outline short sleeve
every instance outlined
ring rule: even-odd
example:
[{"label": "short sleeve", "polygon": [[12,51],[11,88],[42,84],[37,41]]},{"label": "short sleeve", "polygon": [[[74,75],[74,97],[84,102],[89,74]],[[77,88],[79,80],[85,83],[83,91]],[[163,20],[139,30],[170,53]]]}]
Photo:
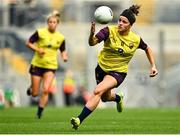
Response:
[{"label": "short sleeve", "polygon": [[66,47],[65,46],[65,39],[62,43],[62,44],[59,49],[61,52],[65,51]]},{"label": "short sleeve", "polygon": [[109,35],[109,29],[110,28],[106,27],[102,29],[95,35],[98,39],[98,42],[100,42],[104,40],[104,41],[108,39]]},{"label": "short sleeve", "polygon": [[30,39],[29,37],[29,42],[33,43],[37,41],[38,41],[39,37],[37,30],[33,35],[31,35]]},{"label": "short sleeve", "polygon": [[148,46],[142,39],[143,38],[140,38],[140,42],[138,48],[144,50],[146,50]]}]

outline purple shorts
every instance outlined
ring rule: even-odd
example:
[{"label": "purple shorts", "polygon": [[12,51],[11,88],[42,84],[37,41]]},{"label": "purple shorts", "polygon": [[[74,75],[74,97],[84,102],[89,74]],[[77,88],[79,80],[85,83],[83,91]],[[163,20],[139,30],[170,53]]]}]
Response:
[{"label": "purple shorts", "polygon": [[124,80],[127,74],[127,73],[120,72],[116,72],[112,71],[108,72],[103,71],[99,65],[98,64],[95,70],[95,75],[97,84],[98,84],[103,80],[105,75],[109,75],[113,77],[117,80],[117,84],[116,87],[118,87]]},{"label": "purple shorts", "polygon": [[41,76],[42,77],[44,73],[51,71],[51,72],[55,73],[56,70],[52,69],[42,68],[32,65],[31,64],[29,71],[30,74],[32,75]]}]

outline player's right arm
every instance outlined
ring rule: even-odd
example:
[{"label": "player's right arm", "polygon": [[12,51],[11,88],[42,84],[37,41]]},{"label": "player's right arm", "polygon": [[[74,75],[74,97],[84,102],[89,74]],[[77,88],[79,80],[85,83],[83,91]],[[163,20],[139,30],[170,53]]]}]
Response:
[{"label": "player's right arm", "polygon": [[98,42],[99,44],[98,38],[94,35],[95,33],[95,22],[92,22],[91,24],[91,28],[89,38],[89,46],[93,46],[97,44]]},{"label": "player's right arm", "polygon": [[37,42],[39,38],[37,30],[29,39],[26,43],[27,47],[28,47],[34,51],[38,52],[41,56],[45,53],[43,49],[42,48],[38,48],[35,44],[36,40]]},{"label": "player's right arm", "polygon": [[96,45],[96,44],[101,42],[102,41],[106,41],[109,37],[109,29],[110,28],[106,27],[102,29],[95,35],[95,24],[96,23],[92,22],[90,34],[89,39],[89,45],[92,46]]}]

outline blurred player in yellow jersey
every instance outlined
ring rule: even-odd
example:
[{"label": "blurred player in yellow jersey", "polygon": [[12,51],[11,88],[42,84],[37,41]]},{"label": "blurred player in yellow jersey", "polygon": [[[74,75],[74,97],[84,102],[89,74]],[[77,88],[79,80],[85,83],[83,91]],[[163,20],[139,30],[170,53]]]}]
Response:
[{"label": "blurred player in yellow jersey", "polygon": [[[55,71],[57,70],[58,66],[58,51],[60,51],[63,61],[66,62],[68,58],[67,53],[65,47],[65,40],[64,36],[60,33],[56,31],[56,29],[59,23],[59,17],[60,15],[56,12],[51,13],[47,18],[47,27],[45,28],[41,28],[36,30],[36,32],[32,35],[31,36],[27,42],[27,46],[34,51],[34,55],[32,59],[30,69],[29,71],[31,75],[31,84],[27,91],[27,94],[32,96],[34,97],[38,96],[39,92],[40,86],[42,86],[42,93],[41,93],[38,106],[37,117],[41,118],[43,110],[48,101],[48,92],[51,87],[52,83],[53,85],[53,80],[55,76]],[[42,85],[41,84],[42,81]]]},{"label": "blurred player in yellow jersey", "polygon": [[82,111],[78,117],[74,117],[71,119],[71,123],[74,129],[78,129],[83,120],[91,114],[96,108],[101,100],[104,102],[111,101],[116,102],[117,110],[118,112],[122,112],[123,108],[123,94],[121,93],[115,94],[112,89],[119,86],[124,80],[127,74],[128,68],[128,64],[137,49],[141,49],[144,50],[151,65],[150,72],[150,77],[155,77],[158,73],[155,62],[152,52],[150,48],[142,39],[142,38],[130,30],[132,26],[136,20],[136,15],[138,15],[140,6],[134,5],[129,8],[124,10],[119,17],[118,24],[106,27],[102,29],[95,35],[95,24],[96,23],[92,22],[89,39],[89,45],[94,46],[104,40],[104,46],[100,53],[98,57],[98,64],[95,70],[97,85],[92,95],[86,104]]}]

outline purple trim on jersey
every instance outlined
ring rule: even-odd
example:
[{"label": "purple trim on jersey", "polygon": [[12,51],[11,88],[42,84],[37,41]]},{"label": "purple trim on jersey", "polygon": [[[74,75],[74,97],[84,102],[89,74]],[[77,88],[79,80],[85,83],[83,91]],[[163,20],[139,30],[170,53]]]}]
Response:
[{"label": "purple trim on jersey", "polygon": [[38,33],[37,31],[32,35],[31,36],[29,39],[29,42],[33,43],[37,41],[38,41],[39,38]]},{"label": "purple trim on jersey", "polygon": [[[109,35],[109,29],[110,28],[106,27],[102,29],[95,35],[98,39],[98,42],[100,42],[104,40],[104,41],[108,39]],[[148,46],[142,39],[143,38],[140,38],[140,42],[138,48],[141,49],[146,50]]]},{"label": "purple trim on jersey", "polygon": [[138,48],[145,50],[146,50],[148,46],[142,39],[143,38],[140,38],[140,42]]},{"label": "purple trim on jersey", "polygon": [[[33,33],[29,39],[29,42],[33,43],[39,40],[39,36],[37,30],[34,34]],[[61,52],[65,51],[65,39],[59,49]]]},{"label": "purple trim on jersey", "polygon": [[98,42],[101,42],[103,39],[104,41],[108,39],[109,35],[109,29],[110,28],[106,27],[102,29],[95,35],[98,39]]},{"label": "purple trim on jersey", "polygon": [[59,49],[61,52],[65,51],[66,47],[65,49],[65,39]]}]

